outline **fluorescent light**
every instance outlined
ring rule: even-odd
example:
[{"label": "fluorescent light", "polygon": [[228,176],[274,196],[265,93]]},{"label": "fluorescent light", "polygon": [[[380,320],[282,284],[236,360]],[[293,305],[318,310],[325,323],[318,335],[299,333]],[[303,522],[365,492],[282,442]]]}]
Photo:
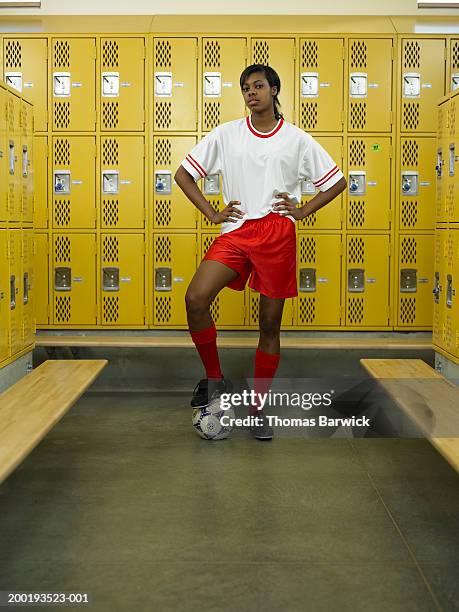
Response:
[{"label": "fluorescent light", "polygon": [[13,0],[0,0],[0,9],[3,8],[41,8],[41,1],[35,1]]},{"label": "fluorescent light", "polygon": [[418,3],[418,8],[459,8],[459,2],[456,0],[432,0],[428,1],[418,0],[417,5]]}]

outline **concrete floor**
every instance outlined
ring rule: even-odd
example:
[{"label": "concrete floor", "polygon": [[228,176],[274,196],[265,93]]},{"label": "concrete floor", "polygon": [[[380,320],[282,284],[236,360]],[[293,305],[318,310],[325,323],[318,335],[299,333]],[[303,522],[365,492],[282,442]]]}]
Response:
[{"label": "concrete floor", "polygon": [[189,395],[141,393],[103,393],[92,391],[84,396],[0,488],[0,590],[89,592],[93,611],[157,611],[266,610],[345,612],[459,610],[459,477],[427,441],[419,439],[308,439],[279,437],[269,444],[250,439],[247,431],[236,430],[228,441],[206,442],[190,431]]}]

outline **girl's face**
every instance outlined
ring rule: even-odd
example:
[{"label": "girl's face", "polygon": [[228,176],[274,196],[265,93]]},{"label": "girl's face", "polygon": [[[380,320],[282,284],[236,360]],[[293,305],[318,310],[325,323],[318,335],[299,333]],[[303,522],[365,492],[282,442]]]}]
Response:
[{"label": "girl's face", "polygon": [[250,110],[260,113],[269,109],[273,110],[273,97],[277,92],[277,86],[270,87],[270,86],[263,72],[257,72],[250,75],[246,80],[242,88],[242,92],[246,106]]}]

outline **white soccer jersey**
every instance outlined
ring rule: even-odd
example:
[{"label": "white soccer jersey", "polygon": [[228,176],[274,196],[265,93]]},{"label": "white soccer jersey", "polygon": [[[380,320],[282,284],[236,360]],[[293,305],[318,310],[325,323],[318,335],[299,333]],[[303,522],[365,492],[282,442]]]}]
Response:
[{"label": "white soccer jersey", "polygon": [[[240,201],[239,209],[247,214],[235,223],[227,222],[221,224],[221,234],[226,233],[240,227],[246,219],[254,219],[263,217],[273,211],[271,206],[280,199],[274,194],[285,192],[301,201],[301,180],[310,180],[320,191],[326,191],[343,177],[341,170],[321,145],[309,134],[280,118],[274,129],[268,133],[259,132],[253,127],[250,116],[219,125],[196,145],[182,162],[182,166],[191,174],[196,181],[209,175],[222,174],[223,198],[226,206],[232,200]],[[290,219],[295,222],[294,218],[289,215]]]}]

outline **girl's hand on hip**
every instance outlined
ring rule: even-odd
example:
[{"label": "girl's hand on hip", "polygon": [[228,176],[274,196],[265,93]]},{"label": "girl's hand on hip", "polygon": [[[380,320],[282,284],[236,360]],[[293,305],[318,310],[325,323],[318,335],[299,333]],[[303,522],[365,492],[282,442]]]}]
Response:
[{"label": "girl's hand on hip", "polygon": [[297,203],[296,199],[290,198],[287,193],[279,193],[274,197],[281,198],[281,201],[274,203],[273,207],[273,211],[278,212],[282,216],[290,215],[297,220],[303,219],[303,216],[300,208],[297,207]]},{"label": "girl's hand on hip", "polygon": [[227,222],[237,223],[246,214],[237,207],[237,205],[240,205],[240,201],[231,201],[221,212],[216,212],[210,219],[212,223],[217,224]]}]

